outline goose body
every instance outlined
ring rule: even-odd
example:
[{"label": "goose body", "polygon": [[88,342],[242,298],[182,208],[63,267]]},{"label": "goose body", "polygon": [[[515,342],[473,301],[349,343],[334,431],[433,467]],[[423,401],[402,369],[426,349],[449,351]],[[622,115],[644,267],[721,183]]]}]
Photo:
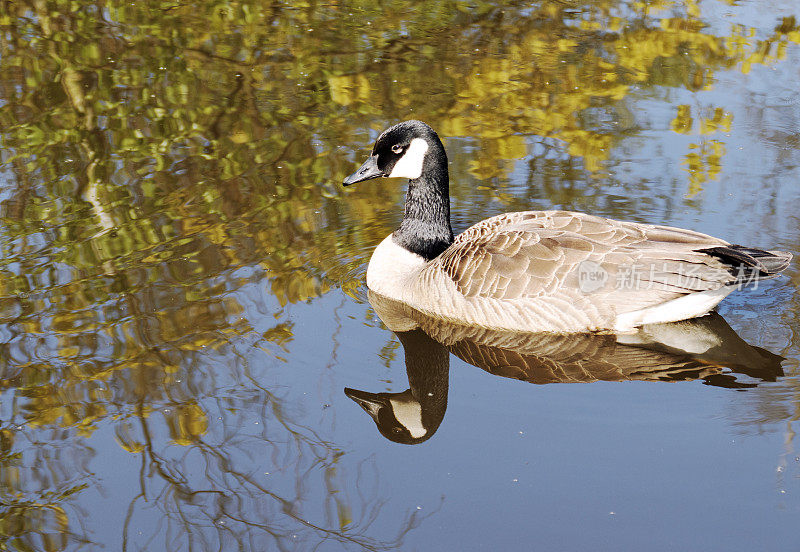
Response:
[{"label": "goose body", "polygon": [[371,157],[343,183],[347,185],[378,177],[405,177],[409,179],[404,216],[399,228],[376,247],[367,269],[367,285],[372,291],[411,306],[432,317],[494,329],[541,332],[628,331],[641,325],[677,321],[705,315],[735,289],[775,276],[787,267],[792,254],[738,246],[702,233],[673,227],[618,221],[570,211],[532,211],[508,213],[483,220],[454,238],[450,225],[449,184],[446,153],[436,133],[422,121],[405,121],[386,130],[377,140]]}]

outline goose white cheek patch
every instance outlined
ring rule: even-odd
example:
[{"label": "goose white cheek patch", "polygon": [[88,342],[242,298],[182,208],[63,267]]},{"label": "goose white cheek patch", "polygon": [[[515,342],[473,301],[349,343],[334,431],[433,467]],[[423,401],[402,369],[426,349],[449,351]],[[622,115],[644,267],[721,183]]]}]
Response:
[{"label": "goose white cheek patch", "polygon": [[419,178],[422,173],[423,163],[425,155],[428,149],[428,145],[426,141],[420,138],[414,138],[410,143],[405,153],[397,162],[394,166],[392,171],[389,177],[399,177],[413,179]]}]

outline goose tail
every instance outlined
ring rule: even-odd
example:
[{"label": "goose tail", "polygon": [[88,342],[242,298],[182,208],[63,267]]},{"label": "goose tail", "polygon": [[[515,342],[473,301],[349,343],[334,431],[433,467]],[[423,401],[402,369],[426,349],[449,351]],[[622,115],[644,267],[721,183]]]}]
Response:
[{"label": "goose tail", "polygon": [[737,245],[728,245],[699,250],[718,259],[727,265],[732,275],[736,276],[736,280],[732,281],[729,285],[738,285],[776,277],[788,267],[792,258],[792,254],[784,251],[771,251]]}]

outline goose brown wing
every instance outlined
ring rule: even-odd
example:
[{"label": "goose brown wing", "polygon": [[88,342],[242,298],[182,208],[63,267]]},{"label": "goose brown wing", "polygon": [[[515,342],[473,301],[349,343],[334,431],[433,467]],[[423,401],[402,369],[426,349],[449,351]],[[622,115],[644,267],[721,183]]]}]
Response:
[{"label": "goose brown wing", "polygon": [[[449,279],[465,299],[526,301],[546,297],[585,302],[620,313],[655,305],[691,292],[716,289],[732,281],[733,277],[723,263],[698,249],[729,245],[723,241],[704,234],[676,228],[615,221],[578,213],[559,211],[511,213],[488,219],[470,228],[456,238],[453,244],[424,270],[430,279]],[[606,275],[603,287],[588,290],[581,276],[588,267]]]}]

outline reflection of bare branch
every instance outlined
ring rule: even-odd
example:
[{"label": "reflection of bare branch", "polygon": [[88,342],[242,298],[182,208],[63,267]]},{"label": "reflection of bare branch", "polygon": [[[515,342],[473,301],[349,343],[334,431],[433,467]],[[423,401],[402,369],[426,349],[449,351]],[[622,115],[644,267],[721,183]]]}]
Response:
[{"label": "reflection of bare branch", "polygon": [[42,0],[34,0],[34,5],[41,31],[41,36],[47,40],[49,54],[61,67],[60,79],[62,87],[73,108],[78,115],[83,118],[83,129],[80,146],[85,156],[86,167],[85,172],[86,179],[78,194],[83,196],[92,206],[99,220],[103,230],[110,230],[117,226],[109,210],[109,206],[100,196],[100,181],[97,175],[97,168],[102,156],[93,145],[89,137],[97,130],[96,117],[93,106],[87,99],[84,91],[82,74],[67,60],[61,58],[57,50],[58,45],[54,40],[50,40],[58,25],[56,21],[52,20],[49,9]]},{"label": "reflection of bare branch", "polygon": [[243,62],[203,50],[199,48],[193,48],[189,47],[182,50],[191,57],[199,58],[203,61],[207,61],[212,60],[221,61],[230,66],[238,69],[242,71],[250,71],[254,66],[258,65],[262,55],[256,56],[255,60],[248,62]]},{"label": "reflection of bare branch", "polygon": [[[227,450],[238,445],[230,440],[224,442],[225,449],[199,439],[185,450],[181,458],[166,459],[157,451],[142,402],[137,410],[144,441],[143,473],[157,474],[166,485],[150,501],[161,505],[167,515],[162,521],[167,524],[164,529],[169,532],[170,518],[179,521],[184,529],[182,533],[187,539],[200,539],[209,547],[204,530],[213,527],[222,543],[225,533],[241,544],[241,538],[254,539],[255,535],[244,528],[256,529],[270,536],[281,550],[293,548],[298,544],[297,528],[285,527],[287,520],[317,535],[319,542],[310,546],[314,549],[327,539],[369,551],[386,550],[399,547],[404,535],[418,524],[420,516],[415,512],[408,517],[396,539],[388,542],[377,541],[367,535],[367,531],[377,518],[383,502],[379,500],[371,506],[362,508],[366,515],[358,525],[340,529],[332,529],[318,524],[301,514],[299,507],[304,500],[303,482],[309,480],[321,467],[329,477],[341,454],[332,445],[316,437],[309,438],[308,429],[299,432],[281,417],[282,409],[278,403],[273,405],[272,412],[293,439],[297,457],[287,460],[287,465],[295,465],[299,469],[303,463],[307,466],[296,474],[296,498],[287,498],[256,480],[253,475],[236,468],[233,455]],[[205,467],[204,481],[211,487],[203,489],[193,488],[184,462],[199,453]],[[146,480],[139,495],[130,503],[123,532],[124,550],[128,549],[129,527],[136,504],[140,498],[147,500],[148,493],[146,487],[150,483]],[[272,510],[265,498],[274,503],[275,510],[269,515],[261,514],[264,507]],[[188,508],[198,508],[203,503],[201,519]],[[337,493],[337,489],[329,485],[327,490],[328,496]],[[158,529],[148,538],[150,543],[162,530]],[[284,520],[274,517],[278,511]],[[279,402],[273,398],[267,402]],[[273,447],[278,444],[273,438]]]},{"label": "reflection of bare branch", "polygon": [[231,112],[237,96],[243,88],[244,79],[241,73],[237,73],[235,76],[235,85],[232,91],[228,95],[227,106],[219,110],[217,114],[209,125],[209,130],[212,136],[218,141],[223,135],[220,128],[223,116]]},{"label": "reflection of bare branch", "polygon": [[[97,483],[92,476],[83,471],[76,474],[65,473],[63,451],[72,456],[79,452],[82,447],[66,446],[42,447],[39,436],[33,437],[24,429],[13,424],[0,428],[0,529],[0,549],[23,549],[30,550],[47,548],[44,542],[62,543],[61,550],[70,542],[80,545],[94,545],[84,522],[86,514],[72,498],[88,487]],[[14,450],[13,440],[7,440],[8,435],[25,438],[25,445]],[[21,472],[28,466],[33,466],[34,478],[21,479]],[[73,529],[76,524],[80,531]]]},{"label": "reflection of bare branch", "polygon": [[[129,528],[135,509],[136,504],[140,498],[145,498],[143,493],[138,494],[131,501],[126,512],[125,520],[123,524],[122,537],[122,548],[123,552],[127,552],[128,534]],[[145,457],[142,454],[143,465]],[[144,485],[142,481],[142,489]]]}]

